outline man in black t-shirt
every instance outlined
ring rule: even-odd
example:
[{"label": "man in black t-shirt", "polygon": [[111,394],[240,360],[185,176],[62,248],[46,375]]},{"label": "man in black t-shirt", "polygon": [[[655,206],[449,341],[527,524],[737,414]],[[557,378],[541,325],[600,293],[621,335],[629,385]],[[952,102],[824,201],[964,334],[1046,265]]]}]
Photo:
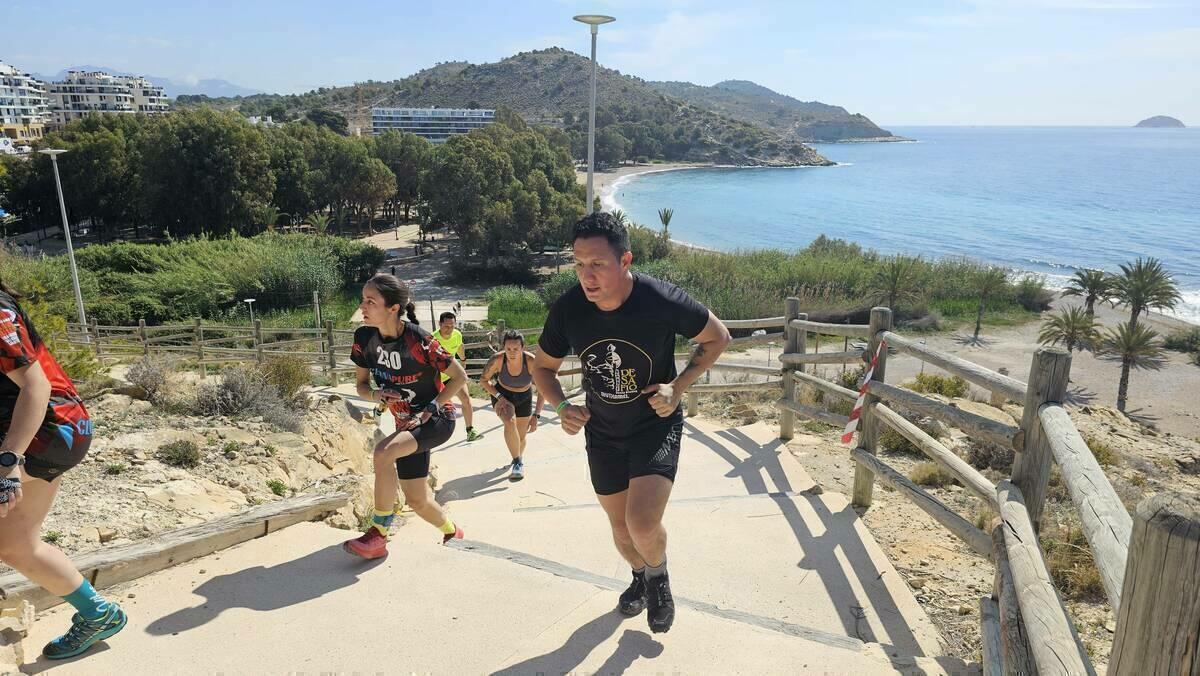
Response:
[{"label": "man in black t-shirt", "polygon": [[[595,213],[580,220],[575,226],[573,251],[578,282],[552,304],[540,339],[533,374],[536,385],[559,414],[563,429],[570,435],[584,429],[592,485],[609,519],[616,547],[633,568],[633,582],[620,598],[619,611],[632,617],[646,607],[652,632],[666,632],[673,622],[674,610],[666,568],[666,533],[661,522],[677,469],[683,424],[680,402],[686,389],[715,362],[730,340],[729,332],[716,316],[678,287],[630,270],[632,261],[627,230],[609,213]],[[567,403],[556,374],[569,351],[580,357],[587,395],[585,407]],[[698,344],[684,372],[676,374],[674,354],[676,335],[683,335]]]}]

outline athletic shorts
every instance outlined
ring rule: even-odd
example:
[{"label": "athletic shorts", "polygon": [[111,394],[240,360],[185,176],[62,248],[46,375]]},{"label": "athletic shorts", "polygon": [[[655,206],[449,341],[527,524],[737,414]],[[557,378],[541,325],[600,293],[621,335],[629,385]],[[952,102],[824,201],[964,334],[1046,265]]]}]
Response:
[{"label": "athletic shorts", "polygon": [[429,473],[431,450],[449,440],[455,428],[455,421],[443,415],[439,414],[433,416],[424,424],[410,431],[418,443],[417,451],[410,455],[397,459],[396,464],[398,477],[402,480],[419,479],[427,477]]},{"label": "athletic shorts", "polygon": [[[524,391],[516,392],[507,389],[502,386],[497,384],[497,389],[501,397],[512,403],[515,409],[515,417],[530,417],[533,412],[533,392],[532,388]],[[494,396],[490,398],[494,407],[498,398]]]},{"label": "athletic shorts", "polygon": [[653,475],[662,476],[673,482],[677,471],[683,428],[682,418],[666,420],[661,424],[622,439],[612,439],[593,433],[585,427],[587,454],[591,479],[594,490],[598,495],[611,495],[627,490],[631,478]]},{"label": "athletic shorts", "polygon": [[[92,421],[88,418],[84,417],[73,424],[57,424],[50,422],[44,422],[25,451],[26,460],[24,470],[27,475],[48,481],[52,481],[68,470],[81,463],[86,456],[92,440]],[[7,435],[10,422],[12,418],[12,410],[0,403],[0,426],[0,439]]]}]

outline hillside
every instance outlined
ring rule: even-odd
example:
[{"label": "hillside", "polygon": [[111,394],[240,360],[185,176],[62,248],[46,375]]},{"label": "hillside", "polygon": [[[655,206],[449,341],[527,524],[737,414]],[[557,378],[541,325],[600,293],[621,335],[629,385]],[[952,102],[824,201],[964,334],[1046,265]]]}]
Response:
[{"label": "hillside", "polygon": [[[530,122],[564,127],[573,136],[573,150],[579,158],[586,135],[591,68],[589,59],[559,48],[517,54],[498,62],[476,65],[463,62],[443,63],[393,82],[369,82],[347,87],[323,88],[301,95],[269,95],[213,99],[188,97],[184,105],[202,104],[239,109],[246,115],[265,114],[296,116],[315,108],[328,108],[348,116],[351,127],[368,128],[371,106],[509,107]],[[598,155],[602,144],[628,142],[626,157],[746,165],[821,165],[829,162],[808,147],[776,131],[738,120],[662,94],[643,80],[602,66],[599,70],[597,128],[618,133],[620,138],[610,134],[598,141]]]},{"label": "hillside", "polygon": [[865,140],[900,140],[861,114],[850,114],[844,108],[817,102],[803,102],[752,82],[741,80],[729,80],[707,87],[685,82],[649,82],[650,86],[663,94],[737,120],[775,131],[792,140],[804,142],[827,142]]}]

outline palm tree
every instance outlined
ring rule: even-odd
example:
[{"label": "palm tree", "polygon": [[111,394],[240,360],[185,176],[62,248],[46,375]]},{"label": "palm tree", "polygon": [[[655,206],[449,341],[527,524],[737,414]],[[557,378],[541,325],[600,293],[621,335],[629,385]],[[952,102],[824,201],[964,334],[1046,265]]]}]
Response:
[{"label": "palm tree", "polygon": [[1082,269],[1077,271],[1062,294],[1068,296],[1078,296],[1084,299],[1087,315],[1094,315],[1094,307],[1095,303],[1111,302],[1114,289],[1114,277],[1103,271],[1094,269]]},{"label": "palm tree", "polygon": [[912,257],[897,255],[886,259],[874,273],[868,289],[874,302],[886,302],[886,306],[894,310],[899,302],[916,302],[921,298],[919,272],[920,257]]},{"label": "palm tree", "polygon": [[975,290],[979,293],[979,304],[975,329],[973,339],[978,342],[984,310],[987,299],[1003,289],[1007,283],[1007,276],[1003,269],[992,266],[981,271],[975,276],[974,283]]},{"label": "palm tree", "polygon": [[1166,363],[1162,344],[1157,333],[1144,325],[1133,325],[1119,324],[1115,330],[1109,329],[1105,337],[1103,347],[1104,353],[1114,359],[1119,359],[1121,363],[1121,373],[1118,387],[1117,406],[1119,411],[1124,412],[1126,408],[1130,369],[1160,370]]},{"label": "palm tree", "polygon": [[669,225],[673,216],[673,209],[669,208],[663,208],[658,210],[658,214],[661,224],[662,222],[664,236],[669,237]]},{"label": "palm tree", "polygon": [[1057,314],[1051,316],[1043,323],[1039,337],[1039,343],[1046,345],[1051,345],[1063,343],[1070,353],[1075,349],[1093,349],[1100,341],[1100,336],[1094,316],[1082,308],[1077,306],[1065,308]]},{"label": "palm tree", "polygon": [[282,213],[274,204],[269,204],[262,208],[261,217],[265,226],[268,231],[274,231],[276,225]]},{"label": "palm tree", "polygon": [[617,209],[611,212],[612,216],[623,226],[629,226],[629,221],[627,213],[620,209]]},{"label": "palm tree", "polygon": [[330,219],[328,215],[317,213],[312,214],[306,219],[318,235],[323,235],[327,233],[330,222]]},{"label": "palm tree", "polygon": [[1114,283],[1114,297],[1130,308],[1130,317],[1129,326],[1131,330],[1137,325],[1138,319],[1143,312],[1153,309],[1172,309],[1182,300],[1177,285],[1158,259],[1139,257],[1133,264],[1120,264],[1122,274],[1116,277]]}]

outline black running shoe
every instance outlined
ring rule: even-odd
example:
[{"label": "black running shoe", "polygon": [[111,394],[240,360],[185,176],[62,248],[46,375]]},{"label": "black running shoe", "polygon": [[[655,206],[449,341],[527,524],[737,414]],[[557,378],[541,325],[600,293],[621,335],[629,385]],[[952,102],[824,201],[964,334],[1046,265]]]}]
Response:
[{"label": "black running shoe", "polygon": [[619,596],[619,612],[623,615],[631,617],[638,615],[645,609],[647,601],[646,592],[646,581],[644,573],[633,572],[633,583]]},{"label": "black running shoe", "polygon": [[646,593],[649,627],[653,633],[667,632],[672,627],[675,611],[674,604],[671,594],[668,576],[665,572],[663,575],[646,579]]}]

